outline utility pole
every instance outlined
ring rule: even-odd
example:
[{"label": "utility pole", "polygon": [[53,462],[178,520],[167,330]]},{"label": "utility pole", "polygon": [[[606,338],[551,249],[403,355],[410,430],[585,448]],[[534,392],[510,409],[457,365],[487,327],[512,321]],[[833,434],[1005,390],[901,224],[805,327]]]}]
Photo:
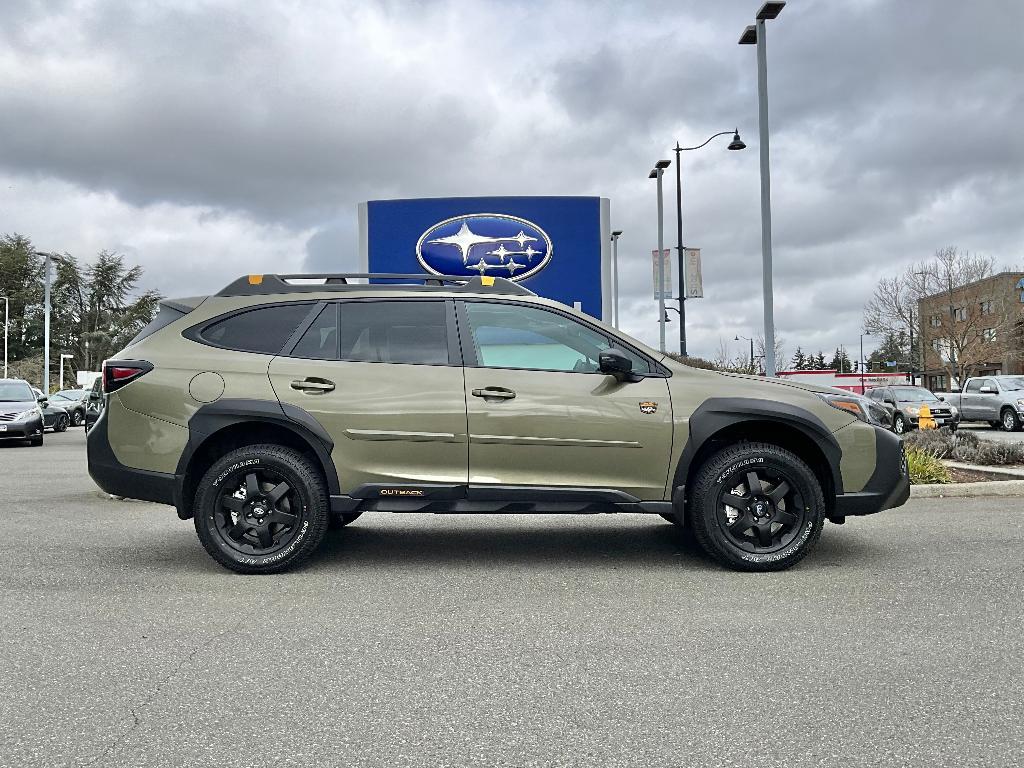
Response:
[{"label": "utility pole", "polygon": [[660,160],[656,164],[654,169],[650,172],[649,178],[657,180],[657,249],[658,271],[659,331],[659,351],[664,354],[666,350],[665,305],[665,288],[664,269],[665,261],[663,257],[664,249],[664,222],[663,199],[663,185],[662,180],[664,169],[671,165],[670,161]]},{"label": "utility pole", "polygon": [[43,391],[46,396],[50,394],[49,382],[50,370],[50,332],[51,310],[51,265],[52,257],[51,253],[44,253],[44,262],[44,357],[43,384]]}]

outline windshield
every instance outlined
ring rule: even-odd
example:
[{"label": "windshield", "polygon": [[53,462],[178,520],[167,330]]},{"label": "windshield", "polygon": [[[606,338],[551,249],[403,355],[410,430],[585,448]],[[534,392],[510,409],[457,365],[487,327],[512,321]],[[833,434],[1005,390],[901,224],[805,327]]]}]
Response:
[{"label": "windshield", "polygon": [[911,387],[895,387],[893,390],[896,400],[903,402],[928,402],[937,401],[938,399],[933,393],[923,388]]},{"label": "windshield", "polygon": [[69,400],[77,400],[82,398],[86,394],[86,390],[64,390],[51,395],[54,397]]},{"label": "windshield", "polygon": [[0,383],[0,401],[10,402],[19,401],[17,402],[33,401],[36,399],[33,395],[29,385],[25,383],[15,382]]},{"label": "windshield", "polygon": [[1017,391],[1024,390],[1024,378],[1017,377],[1015,378],[1000,378],[1000,383],[1005,390],[1012,391]]}]

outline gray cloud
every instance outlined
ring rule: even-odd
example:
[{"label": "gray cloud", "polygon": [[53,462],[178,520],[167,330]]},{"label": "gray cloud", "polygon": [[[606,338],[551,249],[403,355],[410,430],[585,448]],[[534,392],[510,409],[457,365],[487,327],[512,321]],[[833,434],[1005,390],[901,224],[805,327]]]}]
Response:
[{"label": "gray cloud", "polygon": [[[486,194],[598,194],[611,197],[614,225],[622,230],[624,326],[649,342],[657,338],[648,264],[654,241],[654,190],[645,173],[678,139],[688,145],[738,124],[750,149],[733,154],[716,144],[684,156],[685,240],[704,249],[706,298],[688,305],[691,351],[711,356],[722,338],[758,333],[761,325],[757,121],[753,49],[735,44],[760,2],[432,2],[143,4],[110,2],[9,3],[0,37],[0,231],[25,231],[43,244],[87,255],[102,247],[123,249],[145,265],[153,285],[172,293],[200,293],[254,268],[337,269],[355,267],[355,204],[371,197]],[[1015,136],[1024,119],[1024,64],[1015,38],[1024,21],[1024,6],[1014,0],[914,3],[874,0],[846,3],[794,0],[769,30],[777,326],[789,345],[826,350],[856,342],[862,304],[877,278],[950,243],[987,253],[1006,263],[1020,263],[1024,223],[1024,143]]]}]

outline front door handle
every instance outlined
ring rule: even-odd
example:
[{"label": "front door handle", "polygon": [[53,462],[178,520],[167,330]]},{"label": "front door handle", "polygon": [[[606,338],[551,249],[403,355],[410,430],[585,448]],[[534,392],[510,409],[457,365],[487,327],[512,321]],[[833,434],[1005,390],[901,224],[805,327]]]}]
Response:
[{"label": "front door handle", "polygon": [[512,399],[516,397],[516,393],[509,389],[501,387],[488,387],[480,389],[473,389],[471,393],[473,396],[488,399]]},{"label": "front door handle", "polygon": [[306,379],[300,380],[294,380],[289,384],[292,389],[312,394],[321,394],[335,390],[335,384],[329,380],[312,377],[307,377]]}]

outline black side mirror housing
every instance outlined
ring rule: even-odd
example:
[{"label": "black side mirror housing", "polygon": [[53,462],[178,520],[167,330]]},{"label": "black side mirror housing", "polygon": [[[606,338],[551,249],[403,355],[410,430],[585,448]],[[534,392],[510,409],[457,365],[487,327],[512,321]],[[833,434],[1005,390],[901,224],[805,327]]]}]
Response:
[{"label": "black side mirror housing", "polygon": [[638,382],[641,378],[632,372],[632,360],[617,349],[608,349],[599,353],[599,372],[614,376],[618,382]]}]

